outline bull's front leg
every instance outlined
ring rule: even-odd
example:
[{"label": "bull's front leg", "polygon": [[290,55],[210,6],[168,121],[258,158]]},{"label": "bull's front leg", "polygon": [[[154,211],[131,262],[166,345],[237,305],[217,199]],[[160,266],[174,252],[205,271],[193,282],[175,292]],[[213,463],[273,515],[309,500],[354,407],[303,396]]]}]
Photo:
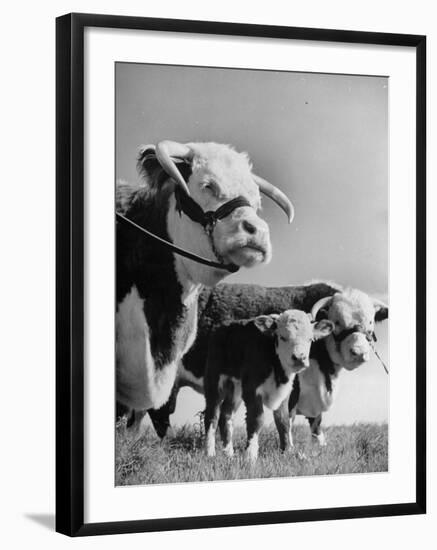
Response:
[{"label": "bull's front leg", "polygon": [[288,403],[289,398],[287,397],[275,411],[273,411],[274,420],[278,431],[280,444],[280,449],[285,452],[289,451],[293,448],[292,427],[292,419],[289,414]]},{"label": "bull's front leg", "polygon": [[246,459],[252,463],[256,461],[258,456],[259,442],[259,433],[263,425],[263,406],[262,397],[253,392],[248,393],[250,394],[243,395],[246,407],[247,440]]},{"label": "bull's front leg", "polygon": [[176,405],[177,396],[179,389],[177,382],[173,388],[168,401],[161,408],[157,409],[149,409],[148,412],[153,425],[156,432],[158,436],[162,439],[167,435],[168,430],[170,427],[170,415],[174,413]]},{"label": "bull's front leg", "polygon": [[322,414],[317,415],[319,416],[313,417],[307,417],[309,422],[313,441],[317,441],[320,446],[326,446],[326,439],[324,434],[321,428]]}]

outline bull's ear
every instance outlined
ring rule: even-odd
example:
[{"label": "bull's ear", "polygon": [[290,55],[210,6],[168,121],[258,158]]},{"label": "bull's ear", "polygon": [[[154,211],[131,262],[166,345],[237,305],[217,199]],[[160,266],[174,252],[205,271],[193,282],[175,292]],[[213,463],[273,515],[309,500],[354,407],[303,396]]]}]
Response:
[{"label": "bull's ear", "polygon": [[375,322],[380,322],[388,318],[388,313],[389,309],[388,305],[381,301],[379,300],[375,299],[373,300],[375,311]]},{"label": "bull's ear", "polygon": [[313,324],[313,339],[318,340],[326,337],[333,332],[334,328],[334,324],[331,320],[323,319]]},{"label": "bull's ear", "polygon": [[[169,177],[162,167],[156,155],[155,145],[147,145],[140,147],[137,162],[137,168],[138,172],[151,186],[155,185],[161,185]],[[185,181],[187,182],[192,173],[191,164],[179,159],[172,159],[178,165],[178,169],[182,175]]]},{"label": "bull's ear", "polygon": [[262,333],[273,334],[277,327],[277,324],[276,320],[278,316],[273,314],[271,315],[264,315],[256,317],[253,322],[256,328]]},{"label": "bull's ear", "polygon": [[155,145],[146,145],[140,147],[137,160],[137,168],[140,175],[147,175],[152,176],[155,170],[160,166],[156,156],[155,149]]}]

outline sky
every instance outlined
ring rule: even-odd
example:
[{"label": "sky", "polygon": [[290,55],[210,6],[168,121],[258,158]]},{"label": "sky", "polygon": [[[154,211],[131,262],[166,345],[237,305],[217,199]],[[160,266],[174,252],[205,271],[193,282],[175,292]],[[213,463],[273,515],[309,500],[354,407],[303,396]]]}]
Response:
[{"label": "sky", "polygon": [[[128,181],[137,181],[136,156],[141,144],[155,144],[164,138],[183,142],[208,141],[231,144],[238,150],[249,153],[255,172],[283,190],[295,205],[295,220],[288,226],[284,213],[265,196],[261,215],[269,224],[274,256],[269,265],[243,270],[227,278],[225,282],[245,282],[274,286],[300,284],[314,280],[328,280],[360,289],[388,302],[388,78],[382,77],[213,68],[116,63],[116,178]],[[379,362],[374,359],[353,373],[343,371],[337,401],[324,419],[325,424],[347,424],[358,421],[388,421],[388,378]],[[197,421],[195,414],[204,408],[203,398],[186,388],[180,391],[173,423],[182,424]],[[383,358],[388,362],[388,321],[377,326],[378,348]],[[239,410],[238,421],[244,417],[244,410]]]}]

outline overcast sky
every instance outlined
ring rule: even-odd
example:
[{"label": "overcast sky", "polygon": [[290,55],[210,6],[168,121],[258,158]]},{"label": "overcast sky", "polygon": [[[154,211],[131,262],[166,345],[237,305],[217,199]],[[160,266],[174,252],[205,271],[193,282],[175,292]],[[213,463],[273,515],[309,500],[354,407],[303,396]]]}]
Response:
[{"label": "overcast sky", "polygon": [[[264,196],[262,216],[269,223],[273,248],[273,259],[269,265],[239,272],[225,280],[271,285],[298,284],[314,279],[332,280],[343,285],[356,287],[387,300],[388,291],[388,78],[376,77],[151,65],[118,63],[116,69],[116,176],[127,181],[136,181],[136,154],[140,145],[167,139],[183,142],[196,141],[213,141],[230,144],[249,153],[256,173],[283,189],[294,203],[296,213],[294,222],[288,226],[284,213]],[[343,374],[339,395],[332,411],[326,415],[326,423],[348,423],[359,420],[386,421],[388,416],[388,377],[375,359],[357,371]],[[176,424],[195,421],[194,414],[203,408],[203,400],[189,388],[180,392],[174,420]],[[387,325],[385,321],[377,331],[381,356],[388,357]]]}]

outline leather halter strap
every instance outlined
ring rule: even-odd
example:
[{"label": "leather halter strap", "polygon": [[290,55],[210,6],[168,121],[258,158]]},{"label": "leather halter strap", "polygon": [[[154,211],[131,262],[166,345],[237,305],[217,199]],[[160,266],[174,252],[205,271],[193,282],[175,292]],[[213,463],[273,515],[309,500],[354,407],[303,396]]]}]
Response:
[{"label": "leather halter strap", "polygon": [[[193,221],[203,226],[210,240],[213,251],[217,256],[212,236],[212,231],[217,221],[226,217],[239,207],[252,207],[247,199],[241,196],[234,198],[222,205],[215,211],[204,211],[197,202],[188,195],[178,188],[175,189],[176,202],[176,206],[179,213],[183,212]],[[216,262],[195,254],[179,247],[144,228],[116,211],[116,218],[125,225],[129,225],[140,231],[147,236],[153,239],[165,248],[173,252],[203,265],[228,271],[233,274],[239,270],[239,266],[232,263]]]},{"label": "leather halter strap", "polygon": [[239,267],[234,264],[225,264],[213,261],[185,250],[164,239],[153,233],[117,212],[116,215],[118,221],[125,225],[133,227],[141,232],[148,237],[153,239],[160,244],[163,248],[201,264],[211,267],[226,270],[232,273],[238,272]]},{"label": "leather halter strap", "polygon": [[176,206],[177,210],[185,214],[193,221],[200,224],[205,228],[214,226],[217,221],[226,217],[239,207],[250,207],[252,206],[248,200],[244,197],[240,196],[230,200],[214,211],[209,211],[205,212],[196,201],[179,188],[175,188]]},{"label": "leather halter strap", "polygon": [[336,334],[333,333],[334,340],[338,343],[340,343],[344,340],[350,335],[356,333],[361,333],[365,335],[366,339],[370,342],[376,338],[374,332],[365,331],[363,328],[358,325],[356,325],[350,328],[342,330],[340,333]]},{"label": "leather halter strap", "polygon": [[345,339],[350,335],[358,332],[364,334],[377,358],[383,367],[387,375],[389,374],[388,368],[377,351],[375,343],[377,342],[376,333],[371,331],[365,331],[361,326],[357,325],[356,326],[346,329],[342,331],[338,334],[333,334],[334,339],[337,344],[338,349],[341,343]]}]

